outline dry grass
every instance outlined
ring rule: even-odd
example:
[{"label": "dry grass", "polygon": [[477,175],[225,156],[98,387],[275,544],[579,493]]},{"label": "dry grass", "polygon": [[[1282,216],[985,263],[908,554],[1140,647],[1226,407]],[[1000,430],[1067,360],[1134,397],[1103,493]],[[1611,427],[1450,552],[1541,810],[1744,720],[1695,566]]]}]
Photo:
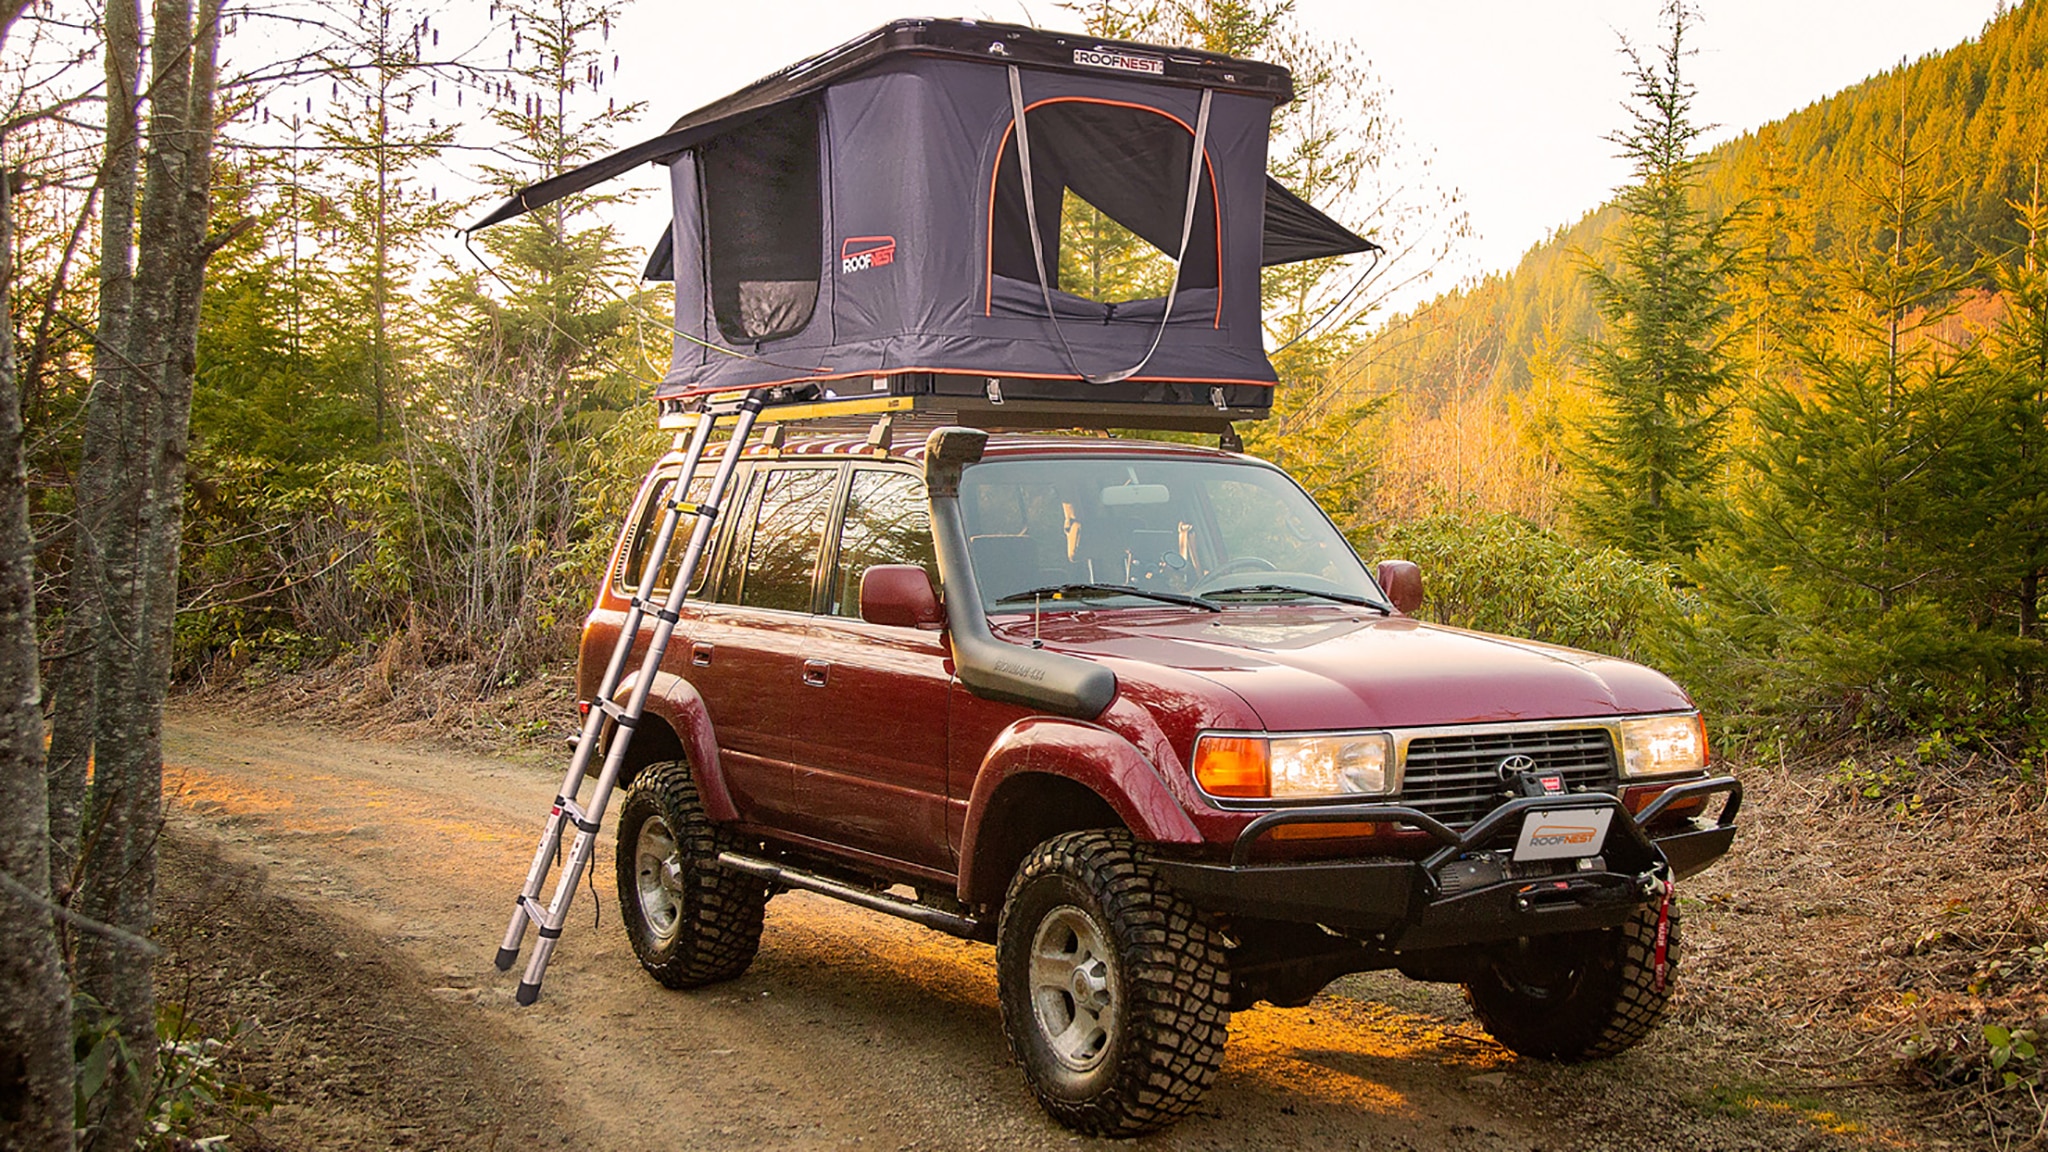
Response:
[{"label": "dry grass", "polygon": [[[1793,762],[1753,763],[1741,769],[1749,795],[1734,856],[1691,882],[1692,952],[1681,1006],[1765,1074],[1810,1082],[1905,1081],[1931,1090],[1945,1121],[1997,1148],[2048,1148],[2048,1112],[2042,1107],[2039,1057],[1993,1068],[1985,1027],[2048,1029],[2048,789],[2010,760],[1905,744],[1843,746]],[[2006,1070],[2022,1078],[2007,1087]]]},{"label": "dry grass", "polygon": [[278,672],[257,666],[219,670],[180,687],[184,695],[200,703],[249,706],[277,717],[300,719],[360,736],[402,741],[444,741],[469,751],[486,752],[554,745],[578,732],[573,696],[573,664],[557,663],[490,683],[489,661],[483,658],[453,659],[422,642],[415,630],[403,630],[373,650],[354,653],[308,671]]}]

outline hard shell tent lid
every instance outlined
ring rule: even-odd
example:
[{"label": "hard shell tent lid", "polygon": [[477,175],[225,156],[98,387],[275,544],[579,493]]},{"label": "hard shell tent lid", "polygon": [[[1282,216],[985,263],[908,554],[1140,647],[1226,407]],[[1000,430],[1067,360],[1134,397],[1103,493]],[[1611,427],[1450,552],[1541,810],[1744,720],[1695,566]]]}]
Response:
[{"label": "hard shell tent lid", "polygon": [[[902,20],[785,70],[687,116],[656,138],[520,192],[475,227],[507,219],[653,160],[670,168],[674,219],[649,268],[675,277],[677,338],[661,398],[799,384],[816,396],[909,392],[1031,395],[1082,402],[1201,404],[1262,416],[1275,378],[1263,350],[1258,273],[1262,265],[1376,249],[1267,178],[1264,150],[1272,109],[1293,94],[1286,69],[1218,55],[969,21]],[[1080,202],[1120,226],[1126,244],[1164,252],[1172,289],[1139,299],[1092,299],[1061,258],[1062,216]],[[1197,136],[1203,144],[1200,171],[1190,165]]]}]

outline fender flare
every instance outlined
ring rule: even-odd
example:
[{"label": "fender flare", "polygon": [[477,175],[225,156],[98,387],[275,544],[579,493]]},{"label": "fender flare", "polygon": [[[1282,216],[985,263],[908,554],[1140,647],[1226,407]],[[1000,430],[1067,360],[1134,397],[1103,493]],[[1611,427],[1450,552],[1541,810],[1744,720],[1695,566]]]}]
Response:
[{"label": "fender flare", "polygon": [[[688,760],[707,816],[715,822],[735,822],[739,816],[722,773],[714,729],[701,695],[693,685],[672,673],[657,671],[645,704],[645,714],[660,718],[676,736]],[[623,679],[613,699],[622,706],[629,699],[640,674],[636,671]]]},{"label": "fender flare", "polygon": [[958,894],[966,901],[976,889],[980,834],[1004,784],[1021,775],[1044,775],[1070,780],[1099,797],[1141,842],[1200,845],[1204,839],[1150,758],[1122,735],[1098,724],[1039,714],[1014,722],[997,737],[982,760],[969,801],[959,853]]}]

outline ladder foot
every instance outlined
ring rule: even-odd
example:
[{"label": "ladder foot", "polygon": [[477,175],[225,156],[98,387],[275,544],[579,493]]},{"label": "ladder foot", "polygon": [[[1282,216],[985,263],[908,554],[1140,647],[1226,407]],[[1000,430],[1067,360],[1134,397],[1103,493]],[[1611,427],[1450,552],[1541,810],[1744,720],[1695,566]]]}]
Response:
[{"label": "ladder foot", "polygon": [[499,971],[504,972],[510,971],[514,964],[520,949],[500,947],[495,958],[495,966]]},{"label": "ladder foot", "polygon": [[540,987],[537,983],[521,982],[517,987],[515,999],[520,1006],[529,1006],[535,1003],[539,997]]}]

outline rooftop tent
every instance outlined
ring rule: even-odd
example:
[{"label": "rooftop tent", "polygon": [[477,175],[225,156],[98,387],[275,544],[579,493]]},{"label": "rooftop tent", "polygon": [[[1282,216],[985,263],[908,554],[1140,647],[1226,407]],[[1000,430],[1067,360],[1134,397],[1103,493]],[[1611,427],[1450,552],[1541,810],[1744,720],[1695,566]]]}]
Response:
[{"label": "rooftop tent", "polygon": [[[908,392],[1103,402],[1194,404],[1262,416],[1275,378],[1262,347],[1259,274],[1264,265],[1375,249],[1268,178],[1264,169],[1270,113],[1292,96],[1285,69],[1229,57],[967,21],[900,20],[684,117],[661,136],[521,192],[476,226],[492,224],[652,161],[670,170],[674,220],[648,262],[648,275],[675,281],[677,339],[660,397],[676,399],[741,388],[794,386],[823,397]],[[1148,263],[1135,299],[1100,290],[1102,253]],[[1110,242],[1062,247],[1083,223]]]}]

